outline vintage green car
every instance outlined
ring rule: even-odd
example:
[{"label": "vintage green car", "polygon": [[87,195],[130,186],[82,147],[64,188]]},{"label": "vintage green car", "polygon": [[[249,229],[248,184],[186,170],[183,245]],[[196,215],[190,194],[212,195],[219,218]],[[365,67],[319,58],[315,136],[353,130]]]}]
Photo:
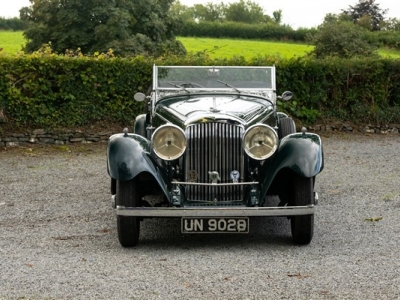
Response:
[{"label": "vintage green car", "polygon": [[[320,137],[303,129],[297,133],[293,119],[277,110],[277,99],[284,101],[290,100],[292,92],[285,92],[280,96],[276,95],[275,66],[243,67],[235,66],[154,66],[152,90],[147,96],[141,93],[135,95],[135,101],[146,101],[147,112],[136,117],[133,134],[126,128],[122,133],[113,135],[109,138],[107,150],[107,167],[111,180],[111,198],[117,217],[118,238],[123,247],[133,247],[139,242],[140,222],[147,218],[181,218],[181,233],[249,233],[249,217],[283,216],[290,219],[293,241],[298,244],[308,244],[312,240],[314,228],[314,215],[318,197],[314,190],[315,178],[323,169],[323,151]],[[162,195],[160,202],[152,205],[143,197],[156,194]],[[270,204],[269,198],[279,199],[274,205]]]}]

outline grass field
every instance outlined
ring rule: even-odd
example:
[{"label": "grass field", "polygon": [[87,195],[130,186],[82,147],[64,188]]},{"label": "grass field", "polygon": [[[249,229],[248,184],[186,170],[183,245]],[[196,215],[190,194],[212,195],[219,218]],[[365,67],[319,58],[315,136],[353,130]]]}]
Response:
[{"label": "grass field", "polygon": [[180,37],[178,38],[184,45],[188,52],[194,52],[207,51],[211,58],[222,57],[242,56],[248,59],[253,57],[269,55],[270,56],[278,56],[282,58],[290,58],[296,56],[303,56],[313,50],[313,46],[309,46],[304,44],[298,44],[277,42],[250,40],[223,39],[201,38],[194,38]]},{"label": "grass field", "polygon": [[[289,58],[303,56],[312,51],[313,46],[304,44],[300,44],[277,42],[264,41],[228,39],[196,38],[181,37],[177,38],[184,44],[188,52],[196,53],[197,52],[205,51],[209,54],[211,58],[224,57],[242,56],[248,59],[249,58],[268,55],[269,56],[278,56],[282,58]],[[22,32],[0,31],[0,48],[3,48],[2,52],[10,54],[20,52],[25,42]],[[386,57],[400,59],[400,51],[391,49],[382,48],[377,51],[382,57]]]},{"label": "grass field", "polygon": [[386,48],[382,48],[378,49],[379,56],[391,58],[400,59],[400,51],[394,49]]},{"label": "grass field", "polygon": [[24,37],[23,36],[22,32],[4,31],[0,31],[0,48],[3,48],[2,52],[4,52],[10,54],[14,54],[20,51],[26,42]]}]

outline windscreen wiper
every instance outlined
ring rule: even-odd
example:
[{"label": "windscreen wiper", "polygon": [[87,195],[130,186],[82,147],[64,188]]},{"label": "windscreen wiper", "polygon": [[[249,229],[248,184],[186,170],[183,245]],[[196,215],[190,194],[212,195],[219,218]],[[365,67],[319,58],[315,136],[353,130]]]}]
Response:
[{"label": "windscreen wiper", "polygon": [[182,86],[171,82],[166,82],[169,84],[173,86],[181,89],[182,90],[187,91],[185,92],[190,93],[190,91],[186,89],[186,88]]},{"label": "windscreen wiper", "polygon": [[218,82],[223,84],[228,87],[232,88],[239,93],[241,93],[240,90],[233,86],[229,84],[219,80],[217,80]]}]

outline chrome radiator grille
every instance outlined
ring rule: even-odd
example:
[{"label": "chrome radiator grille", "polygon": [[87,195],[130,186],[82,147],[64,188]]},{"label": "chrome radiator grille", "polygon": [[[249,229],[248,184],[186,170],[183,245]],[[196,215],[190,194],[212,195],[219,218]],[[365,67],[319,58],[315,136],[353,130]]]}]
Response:
[{"label": "chrome radiator grille", "polygon": [[[200,123],[202,124],[191,125],[186,129],[187,145],[185,156],[185,181],[189,182],[204,183],[211,183],[208,172],[218,172],[220,179],[217,183],[232,183],[230,176],[231,171],[236,170],[240,172],[240,177],[239,182],[243,181],[244,167],[244,155],[241,144],[241,139],[243,132],[242,127],[224,123]],[[203,205],[211,202],[214,204],[221,203],[228,204],[231,202],[243,201],[243,186],[202,186],[188,185],[185,189],[186,199],[194,204],[198,203]]]}]

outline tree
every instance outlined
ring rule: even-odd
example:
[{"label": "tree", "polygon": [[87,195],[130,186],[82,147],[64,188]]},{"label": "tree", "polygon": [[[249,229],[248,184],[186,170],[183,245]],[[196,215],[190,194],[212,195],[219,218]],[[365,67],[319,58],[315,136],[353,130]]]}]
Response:
[{"label": "tree", "polygon": [[263,8],[256,3],[249,0],[245,3],[244,0],[240,0],[239,2],[229,4],[225,10],[225,17],[226,21],[240,22],[245,23],[261,23],[265,21],[265,17],[264,15]]},{"label": "tree", "polygon": [[28,24],[24,34],[28,41],[25,50],[29,52],[37,50],[45,43],[51,42],[54,51],[62,53],[68,50],[80,48],[82,53],[107,52],[111,47],[116,55],[134,55],[144,53],[152,55],[160,55],[167,51],[178,53],[185,53],[185,49],[181,43],[175,40],[174,30],[179,24],[175,16],[168,13],[172,0],[47,0],[30,0],[32,6],[21,8],[20,13],[20,18]]},{"label": "tree", "polygon": [[400,31],[400,20],[396,18],[390,18],[386,20],[382,23],[382,28],[383,30],[392,31]]},{"label": "tree", "polygon": [[342,13],[343,14],[336,14],[328,13],[324,18],[324,22],[322,23],[327,23],[344,22],[352,22],[352,21],[351,17]]},{"label": "tree", "polygon": [[375,51],[377,47],[367,42],[366,35],[368,31],[361,27],[350,22],[334,20],[334,15],[329,14],[324,23],[318,27],[318,31],[311,40],[315,47],[312,53],[315,57],[320,58],[331,56],[335,56],[343,58],[349,58],[357,56],[376,56]]},{"label": "tree", "polygon": [[222,21],[224,17],[224,12],[225,6],[223,3],[219,4],[214,4],[210,2],[209,1],[206,5],[200,4],[196,4],[193,6],[194,14],[194,19],[200,21],[208,21],[212,22],[217,21]]},{"label": "tree", "polygon": [[351,16],[352,19],[355,24],[360,23],[364,28],[368,24],[371,31],[377,31],[381,29],[381,24],[384,20],[384,16],[387,12],[387,10],[382,10],[379,6],[379,4],[375,3],[375,0],[360,0],[357,4],[353,6],[349,6],[348,10],[342,10],[343,14]]},{"label": "tree", "polygon": [[282,21],[282,10],[274,11],[272,17],[263,13],[263,8],[256,3],[251,1],[238,0],[240,1],[238,2],[225,5],[223,2],[217,4],[210,2],[203,4],[195,4],[189,7],[184,5],[183,6],[179,0],[173,3],[170,10],[172,14],[183,22],[188,21],[199,21],[218,22],[229,21],[254,24],[257,23],[272,23],[280,25]]},{"label": "tree", "polygon": [[273,18],[275,23],[277,24],[281,24],[282,20],[282,10],[276,10],[278,11],[274,11],[273,14]]},{"label": "tree", "polygon": [[191,21],[195,19],[195,16],[194,9],[195,8],[184,5],[178,0],[173,2],[170,8],[170,13],[178,19],[184,22],[185,21]]}]

